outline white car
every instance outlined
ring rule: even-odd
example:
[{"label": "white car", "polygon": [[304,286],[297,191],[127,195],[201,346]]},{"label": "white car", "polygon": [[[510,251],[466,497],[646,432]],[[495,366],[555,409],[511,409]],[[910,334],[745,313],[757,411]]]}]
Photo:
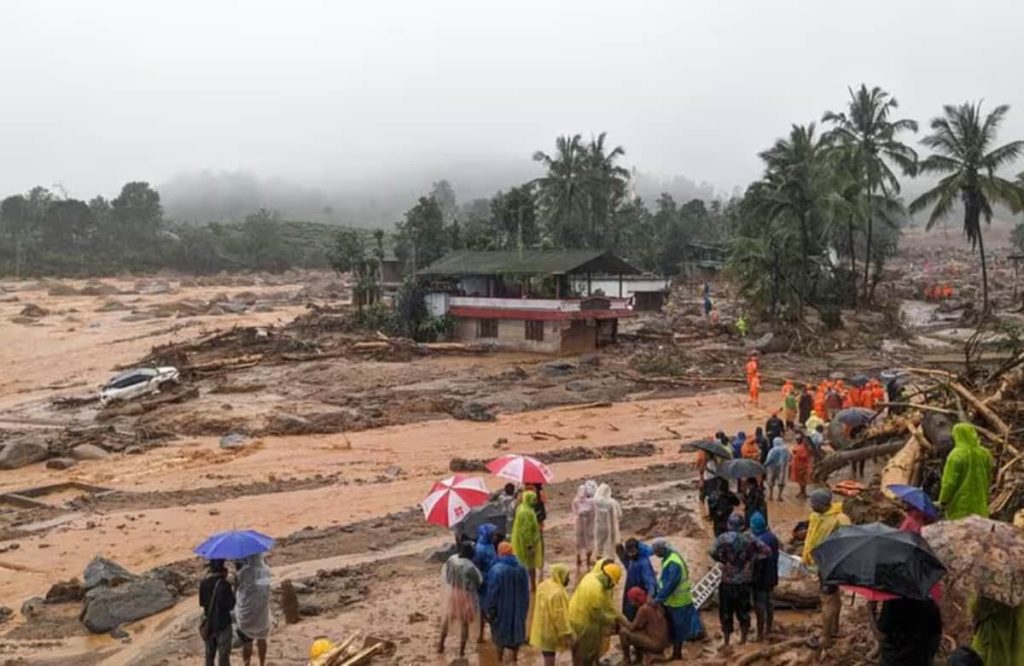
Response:
[{"label": "white car", "polygon": [[100,398],[100,404],[104,407],[116,401],[124,401],[159,392],[163,387],[169,384],[178,384],[181,375],[176,367],[167,366],[154,368],[137,368],[126,371],[115,376],[101,389]]}]

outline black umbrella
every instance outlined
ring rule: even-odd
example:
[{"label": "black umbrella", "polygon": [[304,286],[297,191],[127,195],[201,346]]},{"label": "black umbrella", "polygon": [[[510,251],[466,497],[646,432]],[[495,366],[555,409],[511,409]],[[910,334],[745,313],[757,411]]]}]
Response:
[{"label": "black umbrella", "polygon": [[822,583],[829,585],[852,585],[890,593],[910,599],[927,600],[931,588],[945,575],[946,569],[923,538],[915,533],[897,530],[881,523],[840,527],[811,553],[818,568]]},{"label": "black umbrella", "polygon": [[742,479],[751,478],[765,475],[765,468],[758,462],[754,460],[745,458],[730,460],[721,463],[715,473],[722,478],[731,479]]},{"label": "black umbrella", "polygon": [[717,442],[709,441],[699,441],[692,444],[693,448],[704,451],[713,456],[729,460],[732,456],[732,452],[725,446]]},{"label": "black umbrella", "polygon": [[498,532],[507,534],[512,525],[507,525],[507,517],[502,507],[496,501],[492,500],[486,504],[475,507],[468,512],[467,516],[453,527],[457,541],[464,540],[476,540],[478,527],[488,522],[494,524]]},{"label": "black umbrella", "polygon": [[841,423],[846,424],[854,428],[867,425],[876,417],[877,412],[865,408],[855,407],[842,410],[836,414],[835,419]]},{"label": "black umbrella", "polygon": [[869,378],[866,375],[860,374],[854,377],[851,381],[851,384],[857,387],[862,387],[869,382]]}]

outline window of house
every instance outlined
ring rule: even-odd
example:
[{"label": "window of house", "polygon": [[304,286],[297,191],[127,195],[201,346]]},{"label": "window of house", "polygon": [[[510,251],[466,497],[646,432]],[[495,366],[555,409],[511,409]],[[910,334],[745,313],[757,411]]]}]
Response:
[{"label": "window of house", "polygon": [[498,320],[494,319],[477,319],[477,338],[498,338]]},{"label": "window of house", "polygon": [[525,338],[528,340],[543,341],[544,337],[544,322],[542,321],[527,320],[525,323]]}]

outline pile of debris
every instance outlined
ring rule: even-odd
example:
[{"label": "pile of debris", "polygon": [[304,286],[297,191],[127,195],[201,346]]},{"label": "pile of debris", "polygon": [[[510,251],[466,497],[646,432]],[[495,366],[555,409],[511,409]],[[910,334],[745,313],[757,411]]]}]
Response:
[{"label": "pile of debris", "polygon": [[24,432],[0,431],[0,470],[11,470],[47,460],[47,467],[56,470],[67,470],[82,461],[103,460],[116,453],[141,453],[159,444],[160,438],[148,437],[142,432],[129,434],[110,426],[92,426],[88,427],[68,427],[58,432],[34,430]]}]

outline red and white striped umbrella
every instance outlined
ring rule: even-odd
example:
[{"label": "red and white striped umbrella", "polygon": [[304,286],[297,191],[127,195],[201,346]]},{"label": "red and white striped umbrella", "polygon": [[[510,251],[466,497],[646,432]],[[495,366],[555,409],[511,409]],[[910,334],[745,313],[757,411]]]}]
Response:
[{"label": "red and white striped umbrella", "polygon": [[530,483],[550,483],[554,477],[550,469],[543,463],[533,457],[515,454],[508,454],[490,462],[485,467],[495,475],[523,484]]},{"label": "red and white striped umbrella", "polygon": [[436,483],[421,504],[427,522],[451,528],[467,516],[471,508],[486,503],[490,496],[483,479],[457,474]]}]

